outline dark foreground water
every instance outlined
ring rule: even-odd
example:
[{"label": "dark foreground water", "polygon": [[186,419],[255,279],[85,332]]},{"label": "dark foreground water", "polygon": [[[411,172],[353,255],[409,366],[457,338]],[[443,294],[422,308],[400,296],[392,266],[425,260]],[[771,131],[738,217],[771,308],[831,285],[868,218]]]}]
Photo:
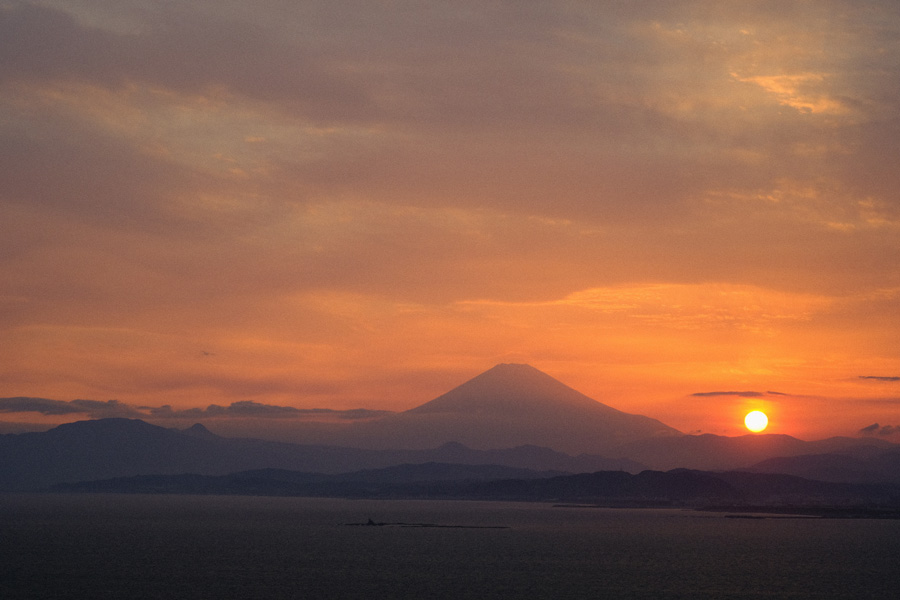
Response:
[{"label": "dark foreground water", "polygon": [[[87,495],[0,495],[0,599],[74,598],[326,598],[330,599],[449,598],[653,598],[737,598],[894,599],[900,597],[900,521],[796,519],[732,519],[721,515],[672,510],[579,509],[515,503],[341,500],[287,498]],[[371,519],[377,522],[443,525],[455,527],[347,526]]]}]

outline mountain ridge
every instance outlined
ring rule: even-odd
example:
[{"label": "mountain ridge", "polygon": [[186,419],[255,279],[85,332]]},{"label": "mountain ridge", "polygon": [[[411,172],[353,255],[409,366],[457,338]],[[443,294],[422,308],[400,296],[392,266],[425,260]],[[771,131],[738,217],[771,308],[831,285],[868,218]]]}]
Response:
[{"label": "mountain ridge", "polygon": [[168,429],[136,419],[112,418],[68,423],[44,432],[0,435],[0,491],[35,491],[59,483],[142,475],[171,475],[189,473],[214,476],[245,470],[272,468],[338,473],[370,468],[382,468],[405,463],[448,462],[477,465],[490,464],[511,468],[571,472],[612,468],[645,469],[632,461],[585,455],[576,457],[549,449],[530,446],[479,451],[457,443],[426,450],[410,449],[375,450],[314,444],[307,445],[246,438],[226,438],[191,427],[186,430]]},{"label": "mountain ridge", "polygon": [[518,411],[555,405],[591,409],[600,408],[621,414],[626,413],[600,403],[528,364],[501,363],[430,401],[404,412],[416,414],[449,412],[482,414],[501,412],[508,416]]},{"label": "mountain ridge", "polygon": [[861,483],[874,482],[887,482],[900,484],[900,448],[883,450],[879,453],[863,457],[836,452],[821,454],[807,454],[790,457],[772,457],[745,469],[749,472],[760,473],[776,473],[787,474],[805,478],[831,482]]},{"label": "mountain ridge", "polygon": [[[0,491],[35,491],[60,483],[144,475],[193,474],[219,476],[234,472],[268,468],[335,473],[435,462],[576,473],[612,470],[635,473],[650,469],[665,470],[666,463],[682,468],[714,470],[777,471],[836,482],[863,483],[900,482],[900,449],[894,445],[878,450],[871,440],[844,438],[807,442],[786,436],[747,436],[728,438],[710,435],[673,438],[663,447],[652,447],[660,440],[648,440],[612,457],[586,454],[571,455],[535,445],[479,450],[453,441],[431,449],[370,450],[335,446],[294,444],[247,438],[226,438],[195,428],[172,430],[138,420],[117,418],[69,423],[41,433],[8,434],[0,436]],[[806,470],[811,459],[802,457],[825,447],[846,458],[837,458],[845,470],[828,473]],[[705,469],[695,465],[712,463],[716,468]]]},{"label": "mountain ridge", "polygon": [[607,454],[621,444],[654,437],[681,436],[681,432],[651,417],[627,413],[596,401],[529,365],[521,364],[499,364],[430,401],[406,411],[389,415],[379,420],[357,424],[347,433],[368,447],[384,447],[388,442],[419,448],[434,447],[454,440],[473,448],[510,447],[532,444],[550,448],[570,454]]},{"label": "mountain ridge", "polygon": [[738,472],[712,472],[684,469],[665,471],[646,470],[636,474],[619,471],[603,471],[575,474],[538,473],[491,466],[476,467],[439,463],[427,463],[333,475],[270,469],[233,473],[224,476],[178,475],[149,475],[55,485],[54,491],[74,493],[143,493],[418,499],[456,499],[575,503],[582,507],[588,506],[717,508],[732,511],[803,513],[818,516],[900,518],[900,484],[853,484],[816,481],[788,475]]}]

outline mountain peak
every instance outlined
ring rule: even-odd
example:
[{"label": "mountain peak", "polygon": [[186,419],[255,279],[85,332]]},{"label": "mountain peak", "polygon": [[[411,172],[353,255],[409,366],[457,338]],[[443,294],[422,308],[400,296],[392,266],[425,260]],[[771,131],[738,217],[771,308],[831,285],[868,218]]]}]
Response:
[{"label": "mountain peak", "polygon": [[205,426],[198,422],[188,428],[181,431],[183,433],[190,436],[203,439],[214,439],[219,437],[208,430]]},{"label": "mountain peak", "polygon": [[435,399],[406,412],[414,413],[511,414],[567,408],[605,409],[613,412],[617,411],[590,398],[530,365],[501,363],[482,373]]},{"label": "mountain peak", "polygon": [[527,364],[499,364],[429,402],[396,415],[390,422],[394,439],[400,439],[405,432],[414,431],[431,446],[448,441],[458,441],[472,448],[510,447],[531,444],[552,448],[558,451],[581,453],[597,453],[610,450],[623,443],[656,436],[679,435],[677,431],[654,419],[623,412],[590,398],[541,371]]},{"label": "mountain peak", "polygon": [[535,371],[541,372],[539,370],[532,366],[526,363],[499,363],[487,371],[502,370]]}]

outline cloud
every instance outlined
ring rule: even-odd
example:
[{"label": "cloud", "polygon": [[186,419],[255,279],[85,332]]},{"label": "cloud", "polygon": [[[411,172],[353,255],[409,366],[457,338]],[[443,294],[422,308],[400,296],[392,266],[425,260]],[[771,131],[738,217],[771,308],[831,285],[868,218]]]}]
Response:
[{"label": "cloud", "polygon": [[[571,6],[560,9],[520,6],[513,3],[451,11],[428,5],[400,13],[360,2],[353,17],[324,5],[275,18],[271,3],[252,14],[199,2],[187,6],[168,5],[151,12],[124,11],[136,22],[124,29],[94,24],[74,7],[66,11],[21,4],[1,12],[0,31],[10,40],[0,61],[8,81],[45,85],[73,82],[110,91],[148,88],[161,91],[146,99],[136,90],[121,100],[145,109],[131,117],[159,125],[152,116],[167,100],[192,117],[183,126],[193,130],[190,143],[209,138],[211,124],[236,113],[256,115],[243,123],[275,133],[281,124],[300,140],[262,165],[297,189],[352,190],[361,185],[382,201],[423,202],[422,189],[442,203],[554,214],[601,216],[604,220],[669,219],[683,211],[682,201],[703,193],[711,178],[742,183],[751,194],[772,183],[769,179],[747,180],[750,169],[732,154],[778,153],[787,167],[796,165],[781,142],[748,118],[746,84],[732,77],[733,66],[752,72],[760,44],[768,43],[771,63],[793,50],[781,12],[746,11],[744,34],[727,11],[709,14],[698,6],[649,3],[640,10],[616,9],[613,14]],[[784,128],[805,139],[823,134],[803,122],[782,118]],[[218,136],[213,140],[219,152],[245,146]],[[721,125],[727,121],[746,124],[737,135]],[[789,77],[823,78],[820,73],[805,70]],[[200,111],[190,111],[192,98],[205,98]],[[251,130],[237,139],[270,139]],[[713,141],[729,146],[727,152],[709,151]],[[162,149],[173,155],[174,130]],[[331,127],[317,136],[315,124]]]},{"label": "cloud", "polygon": [[77,407],[73,406],[68,402],[40,398],[20,397],[0,398],[0,412],[8,413],[31,412],[37,412],[46,415],[56,415],[79,414],[85,412]]},{"label": "cloud", "polygon": [[900,381],[900,377],[894,376],[859,376],[859,379],[871,380],[881,382],[895,382]]},{"label": "cloud", "polygon": [[710,392],[700,392],[691,394],[692,396],[699,397],[717,397],[722,396],[745,397],[761,397],[765,395],[763,392],[749,391],[714,391]]},{"label": "cloud", "polygon": [[124,417],[139,418],[141,415],[139,411],[132,407],[117,400],[100,401],[75,399],[68,403],[72,406],[80,409],[93,418]]},{"label": "cloud", "polygon": [[877,423],[863,428],[858,431],[858,434],[870,436],[876,435],[881,437],[885,437],[897,435],[900,435],[900,426],[896,426],[886,425],[882,426]]},{"label": "cloud", "polygon": [[174,409],[169,405],[157,407],[143,406],[131,406],[117,400],[101,401],[79,399],[68,401],[26,397],[0,398],[0,413],[38,413],[49,416],[84,415],[93,419],[109,418],[170,419],[245,418],[267,418],[309,420],[325,419],[330,420],[363,420],[381,417],[391,413],[391,411],[361,409],[337,410],[324,408],[302,409],[286,406],[271,405],[252,401],[239,401],[226,406],[212,404],[206,408]]},{"label": "cloud", "polygon": [[70,401],[61,401],[42,398],[20,397],[0,398],[0,412],[7,413],[23,413],[34,412],[49,416],[56,416],[82,414],[92,418],[111,418],[115,417],[138,418],[145,416],[140,411],[117,400],[101,401],[77,399]]},{"label": "cloud", "polygon": [[318,117],[329,115],[366,112],[367,98],[338,70],[325,68],[327,60],[313,56],[300,44],[284,44],[247,21],[239,22],[218,18],[216,14],[172,7],[144,20],[139,31],[123,33],[85,25],[68,12],[26,4],[18,4],[0,10],[0,36],[5,40],[0,49],[0,80],[39,81],[57,80],[84,81],[102,87],[121,87],[137,81],[186,94],[206,92],[217,87],[265,100],[289,102],[294,109]]},{"label": "cloud", "polygon": [[264,404],[252,401],[238,401],[226,406],[212,404],[204,409],[197,408],[187,409],[174,409],[168,405],[157,407],[142,407],[150,417],[156,418],[175,419],[236,418],[264,418],[310,420],[362,420],[376,418],[390,414],[391,411],[360,409],[338,410],[324,408],[300,409],[293,407]]}]

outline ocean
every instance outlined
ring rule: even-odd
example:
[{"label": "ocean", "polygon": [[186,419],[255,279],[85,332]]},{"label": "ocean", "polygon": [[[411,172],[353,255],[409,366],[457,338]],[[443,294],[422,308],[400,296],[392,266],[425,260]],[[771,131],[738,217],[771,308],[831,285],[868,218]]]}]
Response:
[{"label": "ocean", "polygon": [[201,599],[492,599],[497,598],[698,599],[792,598],[797,599],[896,599],[900,593],[900,520],[877,520],[788,518],[731,518],[726,514],[683,510],[578,508],[526,503],[321,499],[219,496],[137,495],[0,495],[0,599],[54,598]]}]

